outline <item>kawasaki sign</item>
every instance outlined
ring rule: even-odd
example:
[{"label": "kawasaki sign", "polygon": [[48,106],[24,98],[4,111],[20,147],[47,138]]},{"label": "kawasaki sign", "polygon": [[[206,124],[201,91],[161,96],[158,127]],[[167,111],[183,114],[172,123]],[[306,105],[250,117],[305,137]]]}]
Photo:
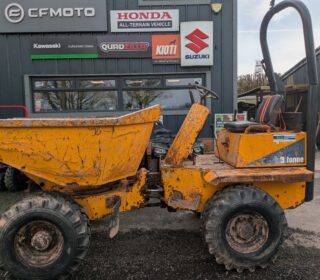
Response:
[{"label": "kawasaki sign", "polygon": [[71,1],[59,0],[5,0],[0,0],[0,33],[24,33],[47,32],[70,32],[93,31],[107,31],[107,21],[106,0],[75,0]]}]

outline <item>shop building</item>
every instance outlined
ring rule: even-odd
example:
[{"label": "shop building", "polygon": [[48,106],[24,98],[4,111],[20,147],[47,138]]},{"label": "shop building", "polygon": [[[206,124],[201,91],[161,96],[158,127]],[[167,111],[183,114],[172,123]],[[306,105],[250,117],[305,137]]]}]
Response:
[{"label": "shop building", "polygon": [[[161,104],[164,126],[176,133],[183,121],[191,105],[191,101],[188,88],[189,84],[198,83],[210,88],[217,92],[221,97],[218,101],[207,100],[211,115],[202,136],[210,137],[210,124],[213,123],[215,113],[232,113],[235,107],[236,98],[237,62],[237,0],[212,1],[208,0],[162,0],[75,0],[71,1],[55,0],[3,0],[0,4],[0,46],[1,50],[0,63],[0,105],[27,105],[31,117],[44,117],[117,116],[155,104]],[[21,116],[18,110],[1,110],[1,117]]]}]

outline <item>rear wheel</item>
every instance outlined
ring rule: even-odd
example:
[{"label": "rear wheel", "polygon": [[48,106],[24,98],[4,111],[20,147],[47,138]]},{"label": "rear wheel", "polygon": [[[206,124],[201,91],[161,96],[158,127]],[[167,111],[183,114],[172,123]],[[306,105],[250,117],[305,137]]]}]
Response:
[{"label": "rear wheel", "polygon": [[217,263],[224,264],[227,270],[236,269],[239,273],[246,269],[253,271],[257,267],[266,267],[268,263],[276,257],[279,248],[283,241],[287,228],[287,224],[284,212],[275,200],[270,196],[264,192],[256,188],[247,186],[237,186],[223,190],[209,201],[203,214],[203,229],[204,237],[209,249],[210,253],[215,256]]},{"label": "rear wheel", "polygon": [[89,247],[90,235],[90,231],[87,218],[78,205],[57,195],[42,194],[31,197],[25,199],[15,205],[2,215],[0,221],[0,267],[16,278],[21,279],[60,279],[65,278],[76,270],[82,260],[84,259]]},{"label": "rear wheel", "polygon": [[12,167],[8,167],[5,173],[4,180],[5,187],[10,191],[13,192],[21,191],[27,189],[28,185],[27,183],[28,179],[27,177],[18,170]]}]

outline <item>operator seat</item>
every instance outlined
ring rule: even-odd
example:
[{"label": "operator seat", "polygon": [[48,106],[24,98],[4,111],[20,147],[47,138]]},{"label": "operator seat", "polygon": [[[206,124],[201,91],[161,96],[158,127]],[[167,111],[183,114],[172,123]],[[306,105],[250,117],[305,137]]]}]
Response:
[{"label": "operator seat", "polygon": [[264,96],[263,100],[260,104],[258,108],[256,113],[255,122],[249,121],[238,121],[226,123],[224,126],[228,131],[236,133],[243,133],[249,126],[260,125],[268,125],[272,128],[279,126],[279,118],[282,111],[283,113],[284,104],[284,100],[283,96],[279,95],[268,95]]}]

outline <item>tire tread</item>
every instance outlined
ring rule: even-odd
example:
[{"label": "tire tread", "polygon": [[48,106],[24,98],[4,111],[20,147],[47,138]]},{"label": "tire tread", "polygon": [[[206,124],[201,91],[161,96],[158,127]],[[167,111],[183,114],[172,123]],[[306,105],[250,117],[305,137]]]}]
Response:
[{"label": "tire tread", "polygon": [[[235,186],[229,187],[220,191],[209,200],[206,205],[202,215],[202,222],[201,229],[209,250],[210,254],[214,255],[217,263],[219,264],[223,264],[227,270],[235,270],[240,273],[246,270],[252,272],[258,267],[265,268],[271,259],[272,262],[277,257],[278,249],[287,236],[287,223],[283,209],[278,204],[274,199],[267,194],[256,187],[244,185],[237,185]],[[218,221],[221,214],[231,208],[235,201],[240,201],[244,203],[251,200],[258,201],[262,200],[269,205],[280,218],[281,220],[281,230],[282,234],[278,246],[273,253],[270,260],[259,263],[260,264],[252,263],[240,264],[236,262],[220,248],[218,243],[212,235],[212,231],[217,227]]]},{"label": "tire tread", "polygon": [[[88,218],[83,209],[70,198],[56,193],[42,193],[27,197],[13,206],[7,211],[0,216],[0,233],[5,228],[12,218],[23,213],[25,211],[42,208],[49,209],[60,213],[74,225],[75,233],[75,238],[77,241],[75,249],[74,257],[64,272],[56,278],[59,279],[67,279],[72,273],[76,271],[82,261],[84,260],[89,248],[90,244],[91,231],[90,228]],[[6,268],[5,261],[0,259],[0,270],[7,270]],[[15,274],[15,271],[6,273],[9,275]]]}]

